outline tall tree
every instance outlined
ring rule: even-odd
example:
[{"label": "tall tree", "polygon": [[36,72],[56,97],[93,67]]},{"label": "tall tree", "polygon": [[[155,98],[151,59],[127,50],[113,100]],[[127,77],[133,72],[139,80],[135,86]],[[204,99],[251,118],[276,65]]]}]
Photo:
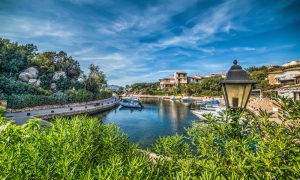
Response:
[{"label": "tall tree", "polygon": [[101,71],[100,70],[99,66],[98,66],[91,64],[89,67],[89,71],[90,71],[88,76],[86,80],[85,81],[85,85],[86,89],[94,93],[100,92],[99,91],[99,89],[103,87],[103,85],[107,83],[106,79],[105,81],[105,76],[103,72]]},{"label": "tall tree", "polygon": [[0,71],[4,73],[5,75],[13,77],[17,77],[18,73],[27,67],[29,59],[30,59],[34,56],[37,49],[33,44],[19,45],[18,43],[14,42],[10,42],[10,40],[0,38]]}]

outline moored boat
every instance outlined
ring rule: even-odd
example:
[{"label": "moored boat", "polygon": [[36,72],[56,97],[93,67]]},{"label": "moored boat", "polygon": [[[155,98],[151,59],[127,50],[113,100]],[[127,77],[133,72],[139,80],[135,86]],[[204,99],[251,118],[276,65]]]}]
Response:
[{"label": "moored boat", "polygon": [[183,105],[188,106],[192,104],[193,100],[192,98],[188,97],[184,97],[180,99],[182,100],[181,101]]},{"label": "moored boat", "polygon": [[170,99],[172,101],[176,101],[176,97],[175,96],[171,96]]},{"label": "moored boat", "polygon": [[208,107],[203,109],[197,110],[192,110],[191,112],[202,120],[207,120],[204,115],[207,114],[213,114],[211,115],[216,116],[221,112],[225,110],[225,107]]},{"label": "moored boat", "polygon": [[143,107],[141,103],[140,103],[138,98],[134,98],[128,97],[130,98],[121,98],[123,99],[119,102],[122,107],[135,108],[141,108]]}]

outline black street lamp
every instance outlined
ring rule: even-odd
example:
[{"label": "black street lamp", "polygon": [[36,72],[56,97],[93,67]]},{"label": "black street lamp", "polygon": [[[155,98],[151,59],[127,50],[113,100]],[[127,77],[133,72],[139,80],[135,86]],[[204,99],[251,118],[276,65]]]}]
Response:
[{"label": "black street lamp", "polygon": [[247,72],[243,70],[241,66],[237,64],[237,60],[234,60],[233,63],[234,64],[227,73],[225,80],[221,81],[222,88],[224,96],[225,101],[227,108],[231,108],[233,109],[240,108],[246,108],[253,86],[256,82],[252,80],[249,79]]}]

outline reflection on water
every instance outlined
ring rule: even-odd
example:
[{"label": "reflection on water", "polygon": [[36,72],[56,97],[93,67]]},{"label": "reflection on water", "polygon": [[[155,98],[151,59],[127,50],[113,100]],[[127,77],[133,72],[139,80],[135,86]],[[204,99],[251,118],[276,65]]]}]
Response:
[{"label": "reflection on water", "polygon": [[173,135],[177,133],[180,134],[184,133],[184,128],[188,127],[192,121],[199,119],[195,115],[190,112],[189,107],[187,107],[178,102],[172,102],[164,100],[156,99],[146,99],[141,101],[144,106],[144,109],[136,109],[124,108],[120,107],[116,109],[97,116],[99,117],[103,117],[103,121],[105,124],[110,123],[114,123],[118,125],[122,130],[122,131],[128,135],[130,141],[140,144],[140,146],[145,147],[149,147],[157,139],[161,136],[166,136]]}]

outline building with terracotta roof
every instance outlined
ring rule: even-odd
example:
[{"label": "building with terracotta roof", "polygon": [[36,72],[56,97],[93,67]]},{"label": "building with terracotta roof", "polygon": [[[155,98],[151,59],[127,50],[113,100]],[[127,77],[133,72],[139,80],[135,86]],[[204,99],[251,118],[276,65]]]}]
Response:
[{"label": "building with terracotta roof", "polygon": [[[281,84],[284,84],[284,86],[279,88],[275,90],[278,94],[280,96],[282,96],[294,99],[295,100],[300,100],[300,71],[295,71],[298,68],[290,68],[291,71],[288,71],[283,74],[276,77],[275,76],[275,80],[277,78]],[[298,69],[300,70],[300,68]]]},{"label": "building with terracotta roof", "polygon": [[297,68],[289,68],[284,70],[276,71],[275,71],[268,73],[268,78],[269,84],[275,84],[288,85],[292,85],[296,83],[296,76],[300,75],[300,67],[295,67]]},{"label": "building with terracotta roof", "polygon": [[189,77],[186,72],[175,72],[173,75],[173,77],[169,77],[158,80],[160,81],[160,88],[163,89],[169,89],[169,90],[175,87],[182,86],[184,86],[190,83],[197,83],[201,81],[201,80],[205,78],[204,76],[193,76]]}]

